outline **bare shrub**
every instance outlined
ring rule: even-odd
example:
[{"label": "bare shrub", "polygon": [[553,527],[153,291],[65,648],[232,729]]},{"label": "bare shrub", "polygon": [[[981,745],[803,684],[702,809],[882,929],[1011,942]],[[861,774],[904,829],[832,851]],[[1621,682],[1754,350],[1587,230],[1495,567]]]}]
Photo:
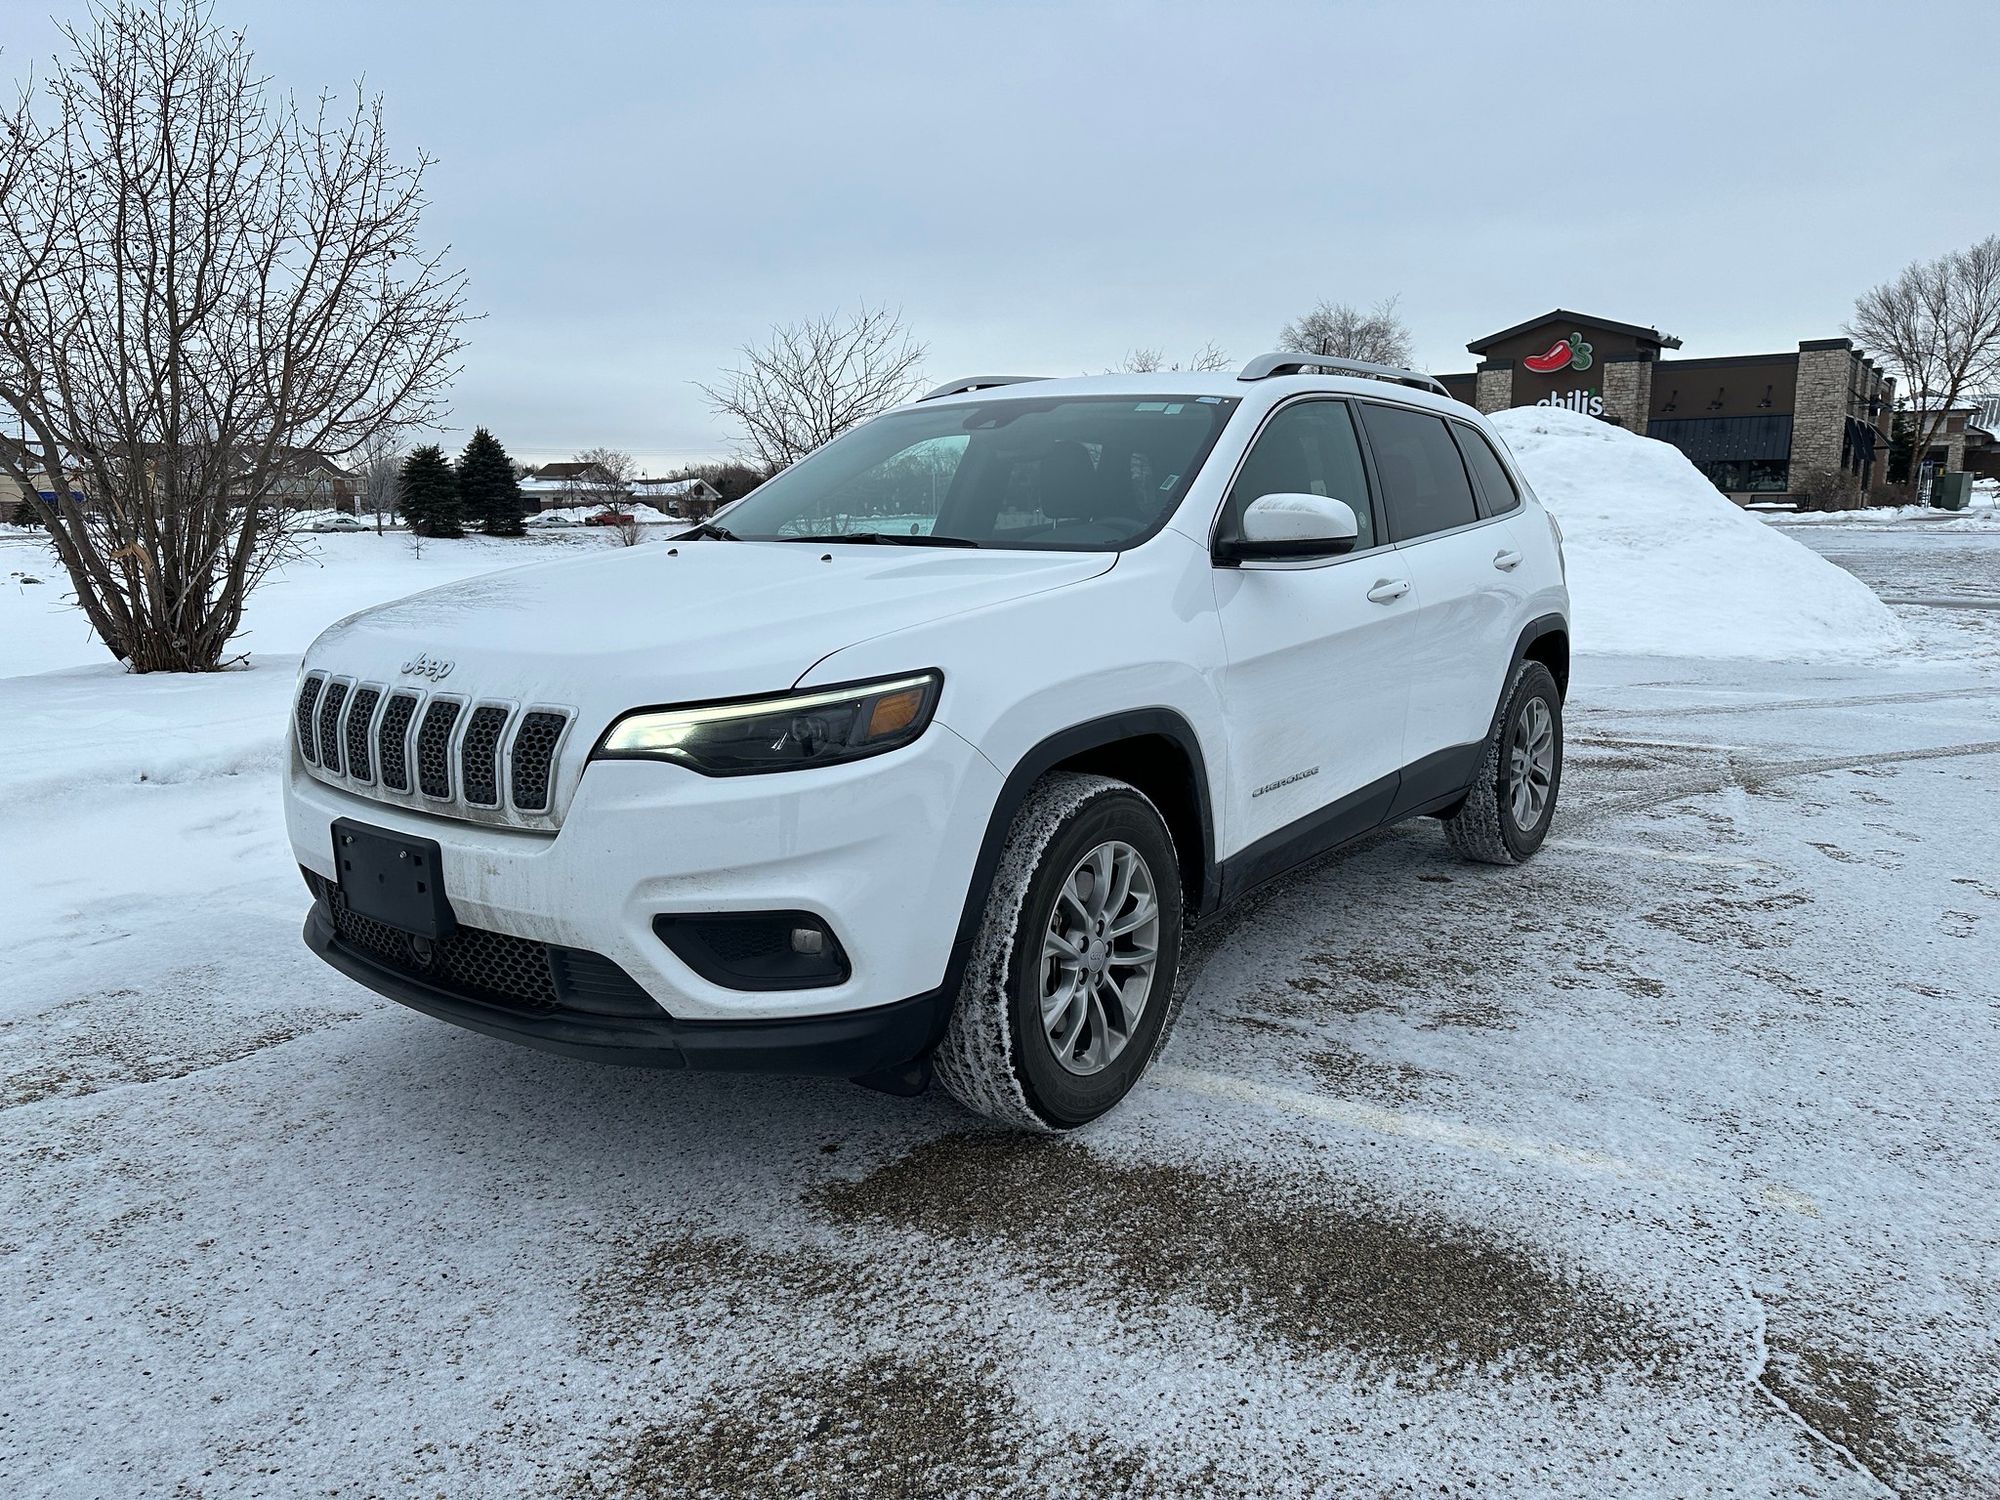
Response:
[{"label": "bare shrub", "polygon": [[25,86],[0,114],[0,404],[15,435],[0,435],[0,472],[65,498],[50,513],[51,534],[80,604],[109,650],[137,671],[214,669],[240,625],[246,597],[287,550],[288,521],[278,498],[316,453],[348,454],[389,429],[435,426],[462,341],[464,276],[419,246],[424,157],[404,165],[390,157],[378,100],[298,102],[273,92],[239,37],[215,25],[205,0],[108,0],[63,33],[69,51],[39,91]]}]

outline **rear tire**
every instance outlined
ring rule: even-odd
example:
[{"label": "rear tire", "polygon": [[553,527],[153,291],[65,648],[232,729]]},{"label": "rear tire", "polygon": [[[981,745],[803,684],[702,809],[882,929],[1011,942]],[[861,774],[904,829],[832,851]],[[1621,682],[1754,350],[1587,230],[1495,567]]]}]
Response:
[{"label": "rear tire", "polygon": [[1126,783],[1095,775],[1056,772],[1036,784],[1013,819],[990,889],[985,913],[944,1039],[933,1058],[939,1082],[967,1109],[1017,1128],[1043,1131],[1073,1129],[1103,1115],[1129,1093],[1164,1042],[1172,1017],[1183,910],[1179,865],[1169,830],[1151,800]]},{"label": "rear tire", "polygon": [[1560,691],[1547,665],[1529,659],[1518,666],[1504,706],[1490,732],[1478,779],[1462,805],[1441,820],[1447,841],[1458,855],[1478,862],[1512,865],[1531,857],[1543,843],[1555,813],[1563,762],[1562,704]]}]

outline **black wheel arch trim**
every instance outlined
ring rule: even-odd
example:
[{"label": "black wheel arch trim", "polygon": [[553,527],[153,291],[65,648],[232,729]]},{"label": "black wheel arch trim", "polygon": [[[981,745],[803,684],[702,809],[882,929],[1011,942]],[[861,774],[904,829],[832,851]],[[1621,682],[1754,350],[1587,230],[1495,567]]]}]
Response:
[{"label": "black wheel arch trim", "polygon": [[[941,988],[944,995],[956,999],[983,918],[992,880],[1012,821],[1033,786],[1053,768],[1082,754],[1135,740],[1164,737],[1185,755],[1191,774],[1201,847],[1182,863],[1200,872],[1199,902],[1184,897],[1184,907],[1190,914],[1212,910],[1219,897],[1213,810],[1205,757],[1193,726],[1179,711],[1162,706],[1123,711],[1075,724],[1045,737],[1031,748],[1008,771],[994,803],[974,867]],[[948,1019],[949,1003],[939,1010]]]}]

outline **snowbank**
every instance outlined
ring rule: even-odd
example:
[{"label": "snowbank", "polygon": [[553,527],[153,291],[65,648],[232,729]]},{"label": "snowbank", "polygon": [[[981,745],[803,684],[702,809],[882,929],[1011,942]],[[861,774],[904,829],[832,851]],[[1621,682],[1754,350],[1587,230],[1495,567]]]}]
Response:
[{"label": "snowbank", "polygon": [[1594,653],[1738,658],[1851,657],[1900,649],[1909,641],[1899,621],[1864,583],[1722,496],[1676,449],[1584,415],[1554,408],[1524,407],[1492,417],[1541,500],[1563,526],[1578,650]]}]

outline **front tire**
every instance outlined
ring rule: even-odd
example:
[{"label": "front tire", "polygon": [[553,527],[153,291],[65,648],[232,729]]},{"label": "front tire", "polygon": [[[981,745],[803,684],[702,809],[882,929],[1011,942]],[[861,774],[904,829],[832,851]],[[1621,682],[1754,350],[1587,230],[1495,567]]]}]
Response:
[{"label": "front tire", "polygon": [[1518,666],[1504,706],[1490,732],[1478,779],[1463,804],[1441,821],[1449,845],[1463,857],[1479,862],[1512,865],[1531,857],[1541,847],[1553,818],[1563,769],[1562,695],[1547,665],[1529,659]]},{"label": "front tire", "polygon": [[1036,784],[1013,819],[990,889],[987,907],[944,1039],[934,1057],[938,1079],[952,1096],[975,1113],[1027,1130],[1066,1130],[1085,1124],[1110,1110],[1132,1089],[1165,1040],[1175,989],[1183,908],[1179,864],[1170,833],[1152,802],[1131,785],[1097,775],[1057,772]]}]

